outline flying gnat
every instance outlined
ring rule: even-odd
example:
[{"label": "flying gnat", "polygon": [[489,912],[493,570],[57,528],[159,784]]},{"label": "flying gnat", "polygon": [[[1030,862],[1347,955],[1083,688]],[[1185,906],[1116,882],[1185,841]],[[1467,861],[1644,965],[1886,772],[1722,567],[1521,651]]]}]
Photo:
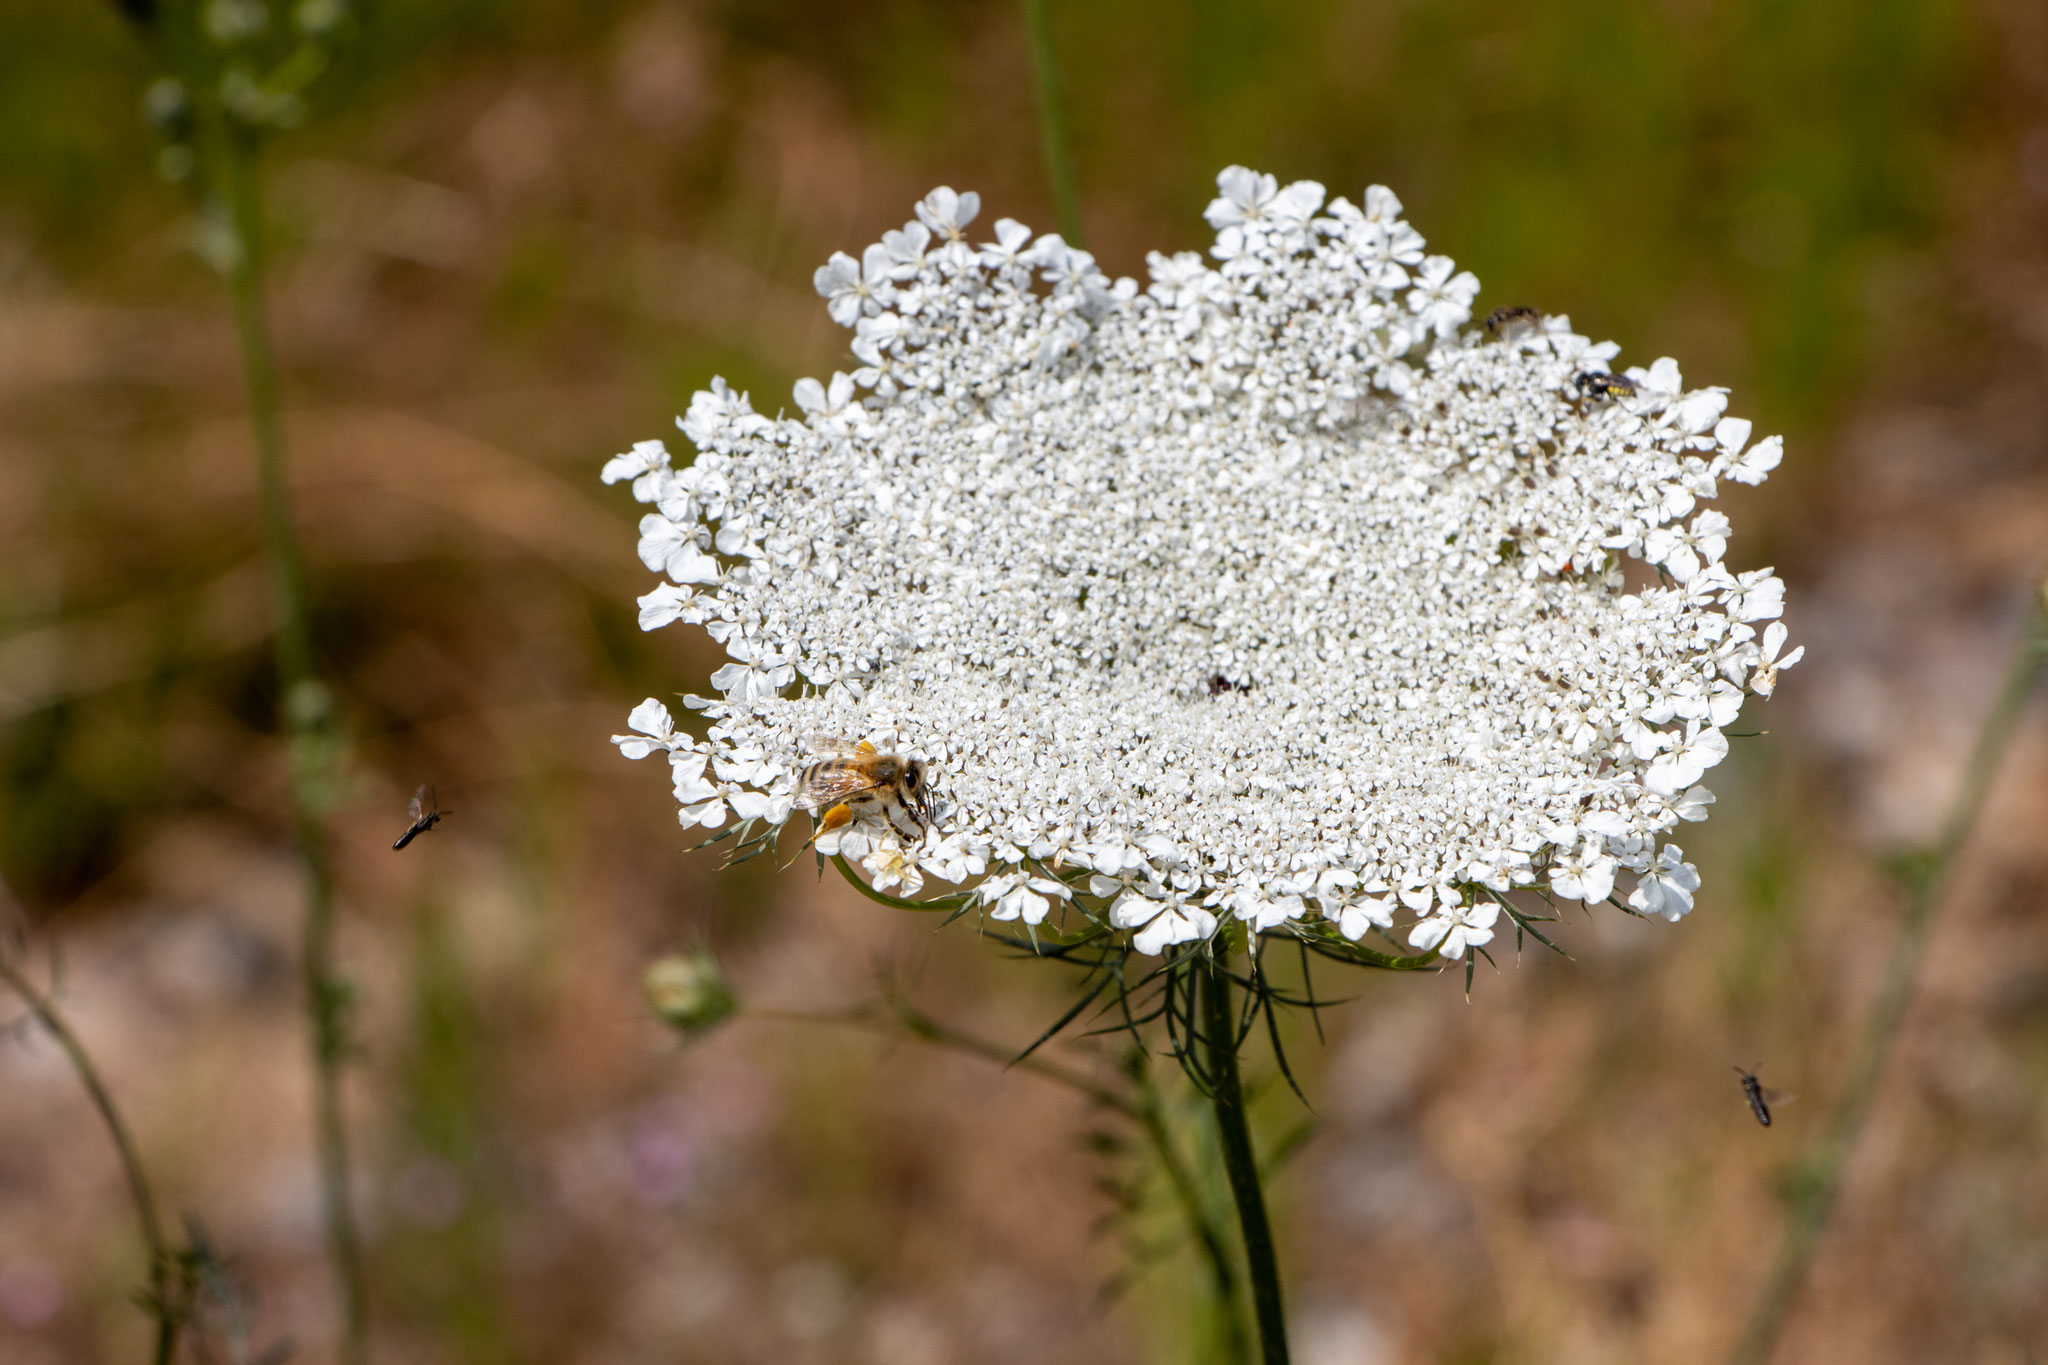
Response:
[{"label": "flying gnat", "polygon": [[450,815],[453,811],[438,809],[437,797],[431,787],[422,784],[416,791],[409,803],[408,812],[409,826],[393,844],[394,851],[403,849],[418,836],[430,830],[443,818]]},{"label": "flying gnat", "polygon": [[1768,1127],[1772,1122],[1770,1104],[1784,1105],[1791,1102],[1794,1097],[1789,1094],[1764,1087],[1754,1072],[1738,1065],[1733,1068],[1740,1077],[1740,1085],[1751,1110],[1761,1125]]}]

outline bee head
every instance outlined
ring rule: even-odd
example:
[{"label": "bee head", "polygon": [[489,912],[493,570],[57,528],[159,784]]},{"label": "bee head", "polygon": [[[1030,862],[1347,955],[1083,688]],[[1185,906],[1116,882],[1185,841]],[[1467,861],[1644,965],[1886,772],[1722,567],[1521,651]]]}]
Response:
[{"label": "bee head", "polygon": [[928,812],[927,787],[927,763],[921,759],[912,758],[905,761],[902,785],[908,803],[921,814]]}]

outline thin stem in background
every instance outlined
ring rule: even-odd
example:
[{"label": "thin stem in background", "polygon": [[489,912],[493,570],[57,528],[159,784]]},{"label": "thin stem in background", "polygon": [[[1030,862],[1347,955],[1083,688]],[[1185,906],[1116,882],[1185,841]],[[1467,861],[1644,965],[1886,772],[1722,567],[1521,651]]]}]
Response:
[{"label": "thin stem in background", "polygon": [[1061,80],[1052,40],[1046,0],[1023,0],[1025,23],[1034,76],[1034,90],[1040,114],[1040,133],[1062,238],[1077,248],[1085,244],[1077,187],[1070,154],[1063,112]]},{"label": "thin stem in background", "polygon": [[1229,1361],[1247,1360],[1248,1337],[1237,1292],[1237,1272],[1226,1246],[1223,1232],[1213,1218],[1184,1156],[1174,1141],[1161,1096],[1152,1081],[1149,1058],[1139,1057],[1129,1069],[1135,1094],[1128,1098],[1075,1070],[1036,1055],[1020,1057],[1016,1048],[971,1035],[934,1019],[902,1001],[894,1001],[889,1016],[862,1009],[830,1013],[748,1008],[741,1017],[771,1022],[844,1025],[904,1033],[925,1042],[1030,1073],[1065,1086],[1136,1123],[1152,1147],[1208,1270]]},{"label": "thin stem in background", "polygon": [[744,1008],[740,1017],[768,1022],[841,1025],[907,1034],[919,1040],[1028,1072],[1072,1088],[1094,1102],[1136,1121],[1140,1117],[1131,1101],[1077,1071],[1037,1056],[1018,1058],[1017,1049],[956,1030],[933,1019],[905,1003],[896,1002],[887,1016],[865,1009],[823,1012]]},{"label": "thin stem in background", "polygon": [[1777,1261],[1757,1300],[1747,1328],[1731,1357],[1732,1365],[1764,1365],[1772,1356],[1785,1322],[1803,1286],[1837,1198],[1844,1173],[1871,1110],[1884,1067],[1913,996],[1919,963],[1944,893],[2048,655],[2048,583],[2031,609],[2003,687],[1987,714],[1966,765],[1956,798],[1932,847],[1903,862],[1900,872],[1909,893],[1904,919],[1849,1072],[1848,1082],[1825,1136],[1804,1163],[1788,1200],[1787,1226]]},{"label": "thin stem in background", "polygon": [[367,1293],[353,1209],[347,1136],[342,1107],[342,1068],[347,1056],[347,985],[335,970],[333,874],[321,818],[331,777],[332,701],[315,674],[305,580],[287,492],[275,365],[265,315],[261,192],[256,137],[231,126],[220,141],[221,171],[237,248],[227,275],[249,397],[259,479],[260,511],[278,610],[275,652],[281,707],[290,755],[294,835],[304,869],[307,893],[302,972],[314,1072],[316,1138],[323,1220],[342,1318],[340,1357],[344,1365],[364,1365],[367,1360]]},{"label": "thin stem in background", "polygon": [[0,952],[0,979],[20,997],[37,1021],[55,1038],[99,1114],[117,1150],[149,1260],[148,1307],[157,1324],[153,1356],[154,1365],[171,1365],[184,1317],[183,1296],[175,1292],[173,1269],[178,1256],[166,1241],[142,1162],[129,1130],[101,1076],[83,1046],[55,1008],[51,1000],[36,989],[4,952]]},{"label": "thin stem in background", "polygon": [[1204,1002],[1204,1038],[1212,1099],[1225,1168],[1239,1215],[1264,1365],[1287,1365],[1289,1356],[1277,1259],[1250,1134],[1238,1065],[1238,1026],[1227,969],[1219,943],[1212,958],[1195,968]]},{"label": "thin stem in background", "polygon": [[1139,1120],[1153,1146],[1186,1219],[1201,1248],[1210,1279],[1226,1361],[1241,1362],[1249,1360],[1249,1336],[1238,1294],[1238,1272],[1226,1245],[1223,1231],[1210,1216],[1209,1206],[1171,1136],[1161,1096],[1152,1080],[1149,1057],[1139,1056],[1131,1069],[1136,1094],[1134,1105]]}]

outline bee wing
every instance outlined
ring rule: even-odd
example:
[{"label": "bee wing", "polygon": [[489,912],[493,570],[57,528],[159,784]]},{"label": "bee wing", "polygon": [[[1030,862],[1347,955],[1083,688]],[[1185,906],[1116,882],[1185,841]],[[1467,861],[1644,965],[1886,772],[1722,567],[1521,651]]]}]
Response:
[{"label": "bee wing", "polygon": [[807,809],[815,809],[832,805],[882,786],[866,773],[853,767],[826,767],[820,766],[805,773],[795,800],[796,807]]},{"label": "bee wing", "polygon": [[1798,1098],[1797,1093],[1764,1088],[1762,1093],[1767,1103],[1774,1108],[1790,1105],[1796,1102]]},{"label": "bee wing", "polygon": [[416,791],[409,802],[407,820],[416,823],[421,819],[428,808],[428,787],[422,784]]},{"label": "bee wing", "polygon": [[[819,757],[830,757],[849,758],[863,753],[862,743],[840,736],[825,734],[806,735],[804,743],[808,752]],[[865,752],[873,752],[872,746],[868,746]]]}]

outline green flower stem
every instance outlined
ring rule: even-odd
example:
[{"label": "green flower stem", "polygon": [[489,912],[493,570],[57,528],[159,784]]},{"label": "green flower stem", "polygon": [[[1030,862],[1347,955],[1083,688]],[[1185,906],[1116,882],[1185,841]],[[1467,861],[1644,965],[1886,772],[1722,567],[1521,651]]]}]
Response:
[{"label": "green flower stem", "polygon": [[324,1227],[343,1320],[340,1350],[342,1365],[363,1365],[367,1358],[367,1295],[358,1233],[354,1221],[347,1136],[342,1110],[341,1073],[348,1050],[346,1023],[347,987],[335,970],[333,876],[321,817],[332,778],[332,707],[315,673],[305,580],[287,493],[276,372],[265,316],[262,210],[257,137],[229,122],[218,143],[221,177],[236,246],[227,272],[249,399],[258,472],[260,512],[278,612],[274,649],[290,758],[294,834],[304,869],[307,891],[302,971],[315,1078],[315,1122]]},{"label": "green flower stem", "polygon": [[1979,732],[1953,804],[1932,847],[1901,862],[1899,871],[1908,893],[1905,917],[1849,1071],[1849,1080],[1824,1138],[1802,1162],[1788,1201],[1786,1229],[1776,1263],[1757,1300],[1747,1328],[1730,1358],[1734,1365],[1764,1365],[1771,1357],[1785,1322],[1803,1286],[1838,1195],[1843,1176],[1871,1110],[1884,1067],[1913,996],[1919,963],[1954,867],[1965,848],[1985,798],[2048,657],[2048,584],[2044,584],[2015,653],[2005,682]]},{"label": "green flower stem", "polygon": [[1226,964],[1219,944],[1215,955],[1195,969],[1204,1001],[1207,1069],[1223,1161],[1239,1215],[1264,1365],[1285,1365],[1289,1358],[1277,1259],[1249,1129],[1237,1056],[1238,1029]]},{"label": "green flower stem", "polygon": [[1023,0],[1024,17],[1033,70],[1035,95],[1039,110],[1041,138],[1062,238],[1077,248],[1085,244],[1075,176],[1070,156],[1062,105],[1061,81],[1052,39],[1046,0]]},{"label": "green flower stem", "polygon": [[157,1324],[153,1358],[154,1365],[171,1365],[185,1314],[181,1296],[175,1295],[172,1271],[177,1257],[164,1236],[145,1171],[128,1128],[89,1055],[48,998],[38,991],[6,954],[0,952],[0,979],[22,999],[33,1016],[55,1039],[100,1115],[117,1149],[148,1257],[150,1290],[147,1305]]}]

